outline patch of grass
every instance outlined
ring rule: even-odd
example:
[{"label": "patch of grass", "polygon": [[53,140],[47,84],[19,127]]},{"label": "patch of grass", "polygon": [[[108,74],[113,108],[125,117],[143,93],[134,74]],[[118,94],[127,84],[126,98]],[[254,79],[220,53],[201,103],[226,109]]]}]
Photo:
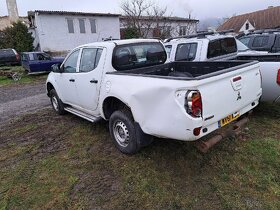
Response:
[{"label": "patch of grass", "polygon": [[[3,86],[18,84],[27,84],[40,81],[46,80],[47,76],[47,74],[33,75],[28,75],[21,66],[12,66],[10,67],[0,67],[0,87]],[[12,78],[8,78],[7,76],[2,75],[3,72],[9,72],[18,73],[22,75],[21,78],[22,79],[18,81],[14,81]],[[10,70],[7,70],[8,69]]]},{"label": "patch of grass", "polygon": [[279,105],[261,104],[254,113],[248,125],[247,140],[243,141],[233,138],[224,140],[206,154],[202,154],[190,143],[158,139],[151,145],[134,156],[127,156],[118,152],[111,141],[106,123],[102,122],[94,125],[72,115],[58,116],[48,109],[35,114],[30,114],[23,119],[10,125],[9,129],[1,134],[4,143],[0,143],[0,209],[45,209],[49,208],[90,209],[98,208],[105,209],[280,209],[280,140]]}]

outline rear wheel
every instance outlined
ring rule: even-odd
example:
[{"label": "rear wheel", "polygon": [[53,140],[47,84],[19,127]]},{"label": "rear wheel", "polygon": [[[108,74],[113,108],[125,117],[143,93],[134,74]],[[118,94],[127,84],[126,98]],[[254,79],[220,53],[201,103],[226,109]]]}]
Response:
[{"label": "rear wheel", "polygon": [[[111,116],[109,122],[109,126],[111,137],[115,145],[122,153],[127,154],[134,154],[138,152],[141,148],[142,146],[146,146],[148,145],[147,141],[146,140],[148,136],[148,135],[144,134],[140,127],[135,123],[133,117],[129,109],[124,109],[119,111],[115,111]],[[151,143],[151,138],[149,135],[149,140],[148,142]]]},{"label": "rear wheel", "polygon": [[55,112],[59,114],[60,115],[66,114],[65,113],[64,107],[62,102],[58,96],[55,90],[53,88],[50,92],[50,98],[52,106]]}]

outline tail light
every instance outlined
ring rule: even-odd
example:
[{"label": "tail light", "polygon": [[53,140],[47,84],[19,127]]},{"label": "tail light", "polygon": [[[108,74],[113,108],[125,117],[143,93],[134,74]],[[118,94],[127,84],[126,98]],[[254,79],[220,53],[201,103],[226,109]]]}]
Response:
[{"label": "tail light", "polygon": [[199,91],[190,91],[186,93],[185,108],[188,114],[196,118],[198,118],[202,116],[202,100],[201,95]]},{"label": "tail light", "polygon": [[19,61],[20,61],[20,56],[17,52],[16,56],[16,60]]},{"label": "tail light", "polygon": [[280,85],[280,68],[278,71],[277,80],[277,84]]}]

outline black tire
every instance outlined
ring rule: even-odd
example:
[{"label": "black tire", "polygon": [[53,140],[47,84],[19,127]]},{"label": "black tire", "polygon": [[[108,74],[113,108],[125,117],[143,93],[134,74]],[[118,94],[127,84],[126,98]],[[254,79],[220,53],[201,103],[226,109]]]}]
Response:
[{"label": "black tire", "polygon": [[149,135],[144,134],[140,127],[136,122],[135,124],[133,117],[129,109],[122,109],[124,110],[115,111],[111,116],[109,122],[109,128],[112,140],[115,145],[122,153],[130,155],[137,153],[141,148],[141,147],[146,146],[151,143],[151,139]]},{"label": "black tire", "polygon": [[51,104],[55,112],[60,115],[64,115],[65,113],[64,106],[62,102],[58,96],[55,90],[53,88],[50,92],[50,98]]}]

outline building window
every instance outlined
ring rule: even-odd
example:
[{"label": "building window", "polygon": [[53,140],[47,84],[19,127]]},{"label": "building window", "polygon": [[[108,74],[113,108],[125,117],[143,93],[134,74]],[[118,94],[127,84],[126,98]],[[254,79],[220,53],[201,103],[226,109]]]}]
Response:
[{"label": "building window", "polygon": [[246,23],[245,27],[247,31],[248,29],[249,31],[249,23]]},{"label": "building window", "polygon": [[180,26],[179,35],[182,36],[186,35],[187,33],[187,26]]},{"label": "building window", "polygon": [[67,19],[68,31],[70,33],[74,33],[74,23],[73,19]]},{"label": "building window", "polygon": [[80,33],[86,33],[85,26],[85,19],[79,19],[79,21]]},{"label": "building window", "polygon": [[96,20],[94,19],[90,19],[91,33],[96,33],[97,29],[96,31]]}]

